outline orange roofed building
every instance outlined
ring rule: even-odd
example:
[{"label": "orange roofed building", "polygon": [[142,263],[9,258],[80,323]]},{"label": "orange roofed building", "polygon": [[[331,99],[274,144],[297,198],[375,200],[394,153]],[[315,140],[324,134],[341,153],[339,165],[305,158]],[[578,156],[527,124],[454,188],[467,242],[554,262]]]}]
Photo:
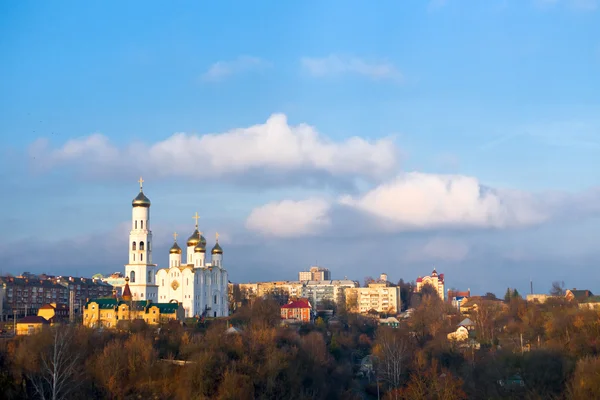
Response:
[{"label": "orange roofed building", "polygon": [[283,305],[281,308],[281,317],[284,321],[289,322],[296,322],[307,323],[311,322],[311,316],[312,307],[308,299],[300,299],[296,300],[292,300],[287,304]]}]

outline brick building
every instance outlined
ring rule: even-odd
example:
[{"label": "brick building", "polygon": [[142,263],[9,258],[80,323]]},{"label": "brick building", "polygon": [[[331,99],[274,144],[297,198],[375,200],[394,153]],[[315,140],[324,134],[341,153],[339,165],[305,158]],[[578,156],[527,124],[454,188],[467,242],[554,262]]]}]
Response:
[{"label": "brick building", "polygon": [[312,317],[311,313],[312,309],[310,302],[306,299],[301,299],[297,300],[291,301],[289,303],[282,306],[281,309],[281,318],[286,321],[291,322],[298,322],[307,323],[311,322]]}]

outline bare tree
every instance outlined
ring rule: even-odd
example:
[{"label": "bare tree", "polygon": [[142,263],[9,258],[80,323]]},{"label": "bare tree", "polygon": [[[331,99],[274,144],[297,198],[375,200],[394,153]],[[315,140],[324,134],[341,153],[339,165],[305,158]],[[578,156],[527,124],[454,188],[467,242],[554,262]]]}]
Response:
[{"label": "bare tree", "polygon": [[378,378],[388,383],[390,389],[394,389],[399,388],[403,380],[403,376],[406,371],[408,365],[409,349],[410,348],[408,339],[401,330],[393,329],[387,329],[381,326],[377,333],[376,342],[374,348],[374,354],[377,358],[377,366]]},{"label": "bare tree", "polygon": [[40,372],[35,375],[30,377],[33,387],[37,395],[43,400],[59,400],[68,398],[70,392],[78,386],[78,380],[74,378],[80,373],[79,355],[71,345],[73,337],[71,329],[54,329],[52,332],[52,342],[49,348],[41,357]]},{"label": "bare tree", "polygon": [[553,283],[552,281],[552,286],[549,292],[552,296],[564,296],[565,292],[565,285],[564,281],[560,282],[558,281],[554,281]]}]

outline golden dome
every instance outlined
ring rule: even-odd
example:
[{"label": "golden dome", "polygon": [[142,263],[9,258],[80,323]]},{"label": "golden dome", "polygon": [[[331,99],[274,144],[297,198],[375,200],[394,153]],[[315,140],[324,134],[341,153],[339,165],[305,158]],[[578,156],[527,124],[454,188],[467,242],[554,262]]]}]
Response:
[{"label": "golden dome", "polygon": [[211,253],[214,254],[223,254],[223,251],[218,242],[217,242],[213,248],[212,249]]},{"label": "golden dome", "polygon": [[149,199],[144,195],[143,191],[140,190],[140,193],[136,196],[132,202],[132,206],[135,207],[150,207],[151,203]]},{"label": "golden dome", "polygon": [[204,253],[206,252],[205,245],[204,246],[201,242],[197,244],[194,249],[194,253]]},{"label": "golden dome", "polygon": [[206,240],[200,233],[197,228],[196,228],[192,234],[188,239],[187,242],[187,246],[195,246],[199,244],[200,242],[205,248],[206,244]]},{"label": "golden dome", "polygon": [[170,249],[170,254],[180,254],[182,253],[182,249],[177,245],[176,241]]}]

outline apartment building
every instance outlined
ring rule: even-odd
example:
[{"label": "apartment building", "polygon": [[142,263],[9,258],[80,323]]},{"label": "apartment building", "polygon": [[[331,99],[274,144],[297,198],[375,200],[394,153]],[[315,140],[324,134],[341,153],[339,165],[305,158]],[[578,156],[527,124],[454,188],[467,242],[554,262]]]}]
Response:
[{"label": "apartment building", "polygon": [[400,287],[392,286],[386,281],[372,282],[366,287],[346,288],[345,293],[346,303],[348,310],[365,314],[371,311],[394,314],[400,312],[401,308],[401,300]]},{"label": "apartment building", "polygon": [[331,280],[331,273],[329,269],[321,267],[316,266],[312,266],[309,271],[299,271],[299,281],[324,281]]}]

